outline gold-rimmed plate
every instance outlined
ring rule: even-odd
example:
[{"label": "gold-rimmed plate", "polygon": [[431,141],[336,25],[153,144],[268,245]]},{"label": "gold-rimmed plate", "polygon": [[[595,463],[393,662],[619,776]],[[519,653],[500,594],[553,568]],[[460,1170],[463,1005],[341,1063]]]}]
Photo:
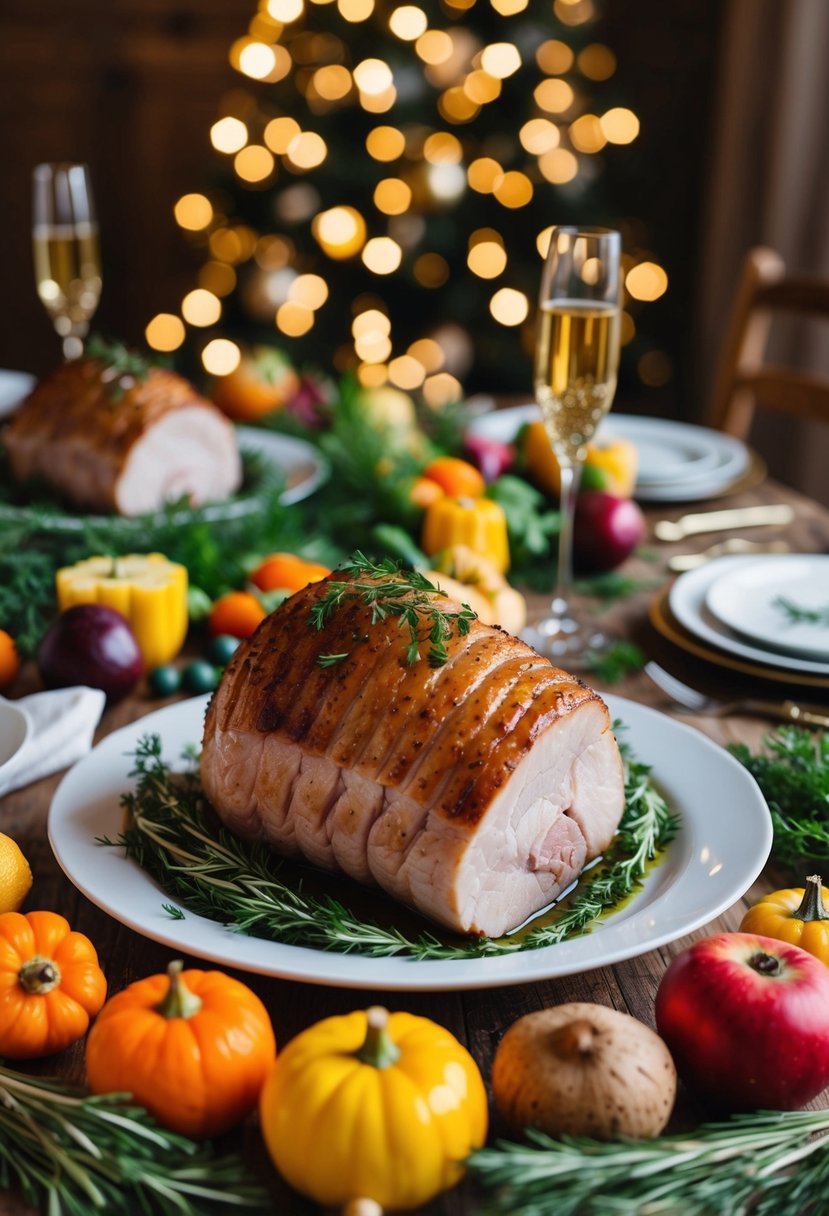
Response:
[{"label": "gold-rimmed plate", "polygon": [[719,667],[756,679],[829,691],[829,676],[815,675],[789,670],[734,656],[702,641],[679,624],[671,611],[668,600],[669,588],[665,588],[652,599],[649,608],[649,618],[652,625],[661,636],[686,653]]}]

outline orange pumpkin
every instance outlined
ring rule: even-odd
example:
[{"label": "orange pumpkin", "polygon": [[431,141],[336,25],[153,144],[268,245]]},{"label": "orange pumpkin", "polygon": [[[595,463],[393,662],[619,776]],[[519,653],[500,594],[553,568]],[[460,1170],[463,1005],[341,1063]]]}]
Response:
[{"label": "orange pumpkin", "polygon": [[106,980],[99,966],[96,950],[87,937],[71,928],[67,920],[59,914],[45,910],[26,913],[7,912],[0,915],[0,1056],[12,1059],[30,1059],[61,1051],[85,1034],[92,1016],[102,1007],[106,996]]},{"label": "orange pumpkin", "polygon": [[264,1081],[273,1063],[277,1045],[265,1006],[247,986],[219,971],[183,970],[179,960],[171,963],[166,974],[156,974],[133,983],[106,1003],[87,1039],[86,1064],[89,1085],[94,1093],[128,1092],[164,1126],[192,1138],[218,1135],[236,1124],[256,1105]]}]

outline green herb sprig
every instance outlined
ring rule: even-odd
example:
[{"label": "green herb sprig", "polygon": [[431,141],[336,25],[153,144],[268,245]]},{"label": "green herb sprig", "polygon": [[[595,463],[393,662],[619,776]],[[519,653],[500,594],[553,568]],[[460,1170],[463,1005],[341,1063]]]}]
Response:
[{"label": "green herb sprig", "polygon": [[785,616],[790,624],[804,623],[815,624],[821,626],[829,626],[829,604],[822,607],[813,609],[801,607],[785,596],[777,596],[773,601],[773,606],[780,610]]},{"label": "green herb sprig", "polygon": [[205,816],[207,808],[193,765],[184,773],[174,775],[162,760],[160,738],[151,734],[138,742],[133,773],[137,787],[121,799],[130,816],[130,826],[117,840],[101,839],[102,845],[118,844],[156,879],[165,892],[184,908],[238,931],[293,945],[378,958],[395,956],[415,961],[464,959],[497,956],[552,945],[591,928],[600,916],[639,887],[650,862],[675,834],[677,822],[650,779],[648,767],[626,756],[626,807],[617,837],[601,865],[584,877],[574,895],[555,920],[521,935],[502,939],[472,938],[452,944],[425,931],[414,937],[356,916],[339,901],[329,896],[318,898],[306,893],[294,870],[262,843],[242,841],[224,829],[208,826]]},{"label": "green herb sprig", "polygon": [[265,1191],[247,1174],[239,1156],[215,1157],[209,1147],[157,1126],[144,1109],[130,1103],[129,1094],[92,1095],[59,1083],[20,1074],[0,1065],[0,1188],[19,1188],[26,1202],[54,1216],[89,1216],[94,1211],[110,1216],[129,1216],[138,1210],[148,1216],[194,1216],[239,1210],[266,1212],[272,1210]]},{"label": "green herb sprig", "polygon": [[[459,610],[444,610],[436,596],[445,598],[447,594],[418,571],[404,569],[402,561],[390,557],[376,563],[357,550],[339,570],[348,579],[327,582],[325,595],[312,606],[310,619],[315,628],[321,631],[345,601],[359,599],[371,608],[371,623],[376,624],[394,616],[408,633],[406,661],[410,666],[421,659],[421,646],[428,642],[427,659],[430,666],[441,666],[447,661],[448,655],[446,644],[455,630],[460,637],[468,634],[476,615],[466,604]],[[317,663],[322,666],[329,666],[348,657],[347,653],[321,655]]]},{"label": "green herb sprig", "polygon": [[727,1121],[704,1124],[694,1132],[641,1141],[601,1142],[584,1137],[564,1137],[557,1141],[536,1130],[527,1130],[527,1145],[503,1141],[473,1153],[468,1162],[470,1173],[485,1190],[493,1192],[482,1211],[505,1216],[655,1216],[712,1216],[716,1213],[736,1216],[816,1216],[825,1209],[825,1193],[829,1169],[829,1110],[786,1112],[759,1112],[735,1117]]},{"label": "green herb sprig", "polygon": [[763,749],[755,754],[744,744],[731,744],[728,749],[748,770],[758,783],[769,805],[773,826],[773,855],[784,864],[797,865],[805,861],[823,863],[829,861],[829,735],[796,726],[783,726],[763,738]]},{"label": "green herb sprig", "polygon": [[111,401],[116,402],[120,400],[128,389],[147,380],[153,368],[159,361],[130,348],[123,342],[105,339],[101,335],[93,334],[86,343],[84,352],[88,357],[96,360],[103,364],[101,379],[106,386],[108,395]]}]

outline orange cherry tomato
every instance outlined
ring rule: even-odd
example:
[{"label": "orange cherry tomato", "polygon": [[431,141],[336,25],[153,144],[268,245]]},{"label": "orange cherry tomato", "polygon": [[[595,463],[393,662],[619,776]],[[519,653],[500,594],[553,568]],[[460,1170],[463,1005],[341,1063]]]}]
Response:
[{"label": "orange cherry tomato", "polygon": [[437,499],[443,497],[445,492],[435,479],[425,476],[419,476],[413,480],[409,494],[410,501],[416,506],[425,510]]},{"label": "orange cherry tomato", "polygon": [[251,581],[260,591],[270,591],[280,589],[293,592],[302,589],[310,583],[322,580],[331,573],[329,568],[319,563],[312,562],[290,553],[275,553],[266,558],[251,574]]},{"label": "orange cherry tomato", "polygon": [[0,689],[6,688],[12,684],[19,671],[21,660],[15,641],[6,631],[0,629]]},{"label": "orange cherry tomato", "polygon": [[212,636],[227,635],[242,639],[249,638],[266,615],[265,610],[255,595],[249,592],[234,591],[221,596],[214,604],[208,619],[208,630]]},{"label": "orange cherry tomato", "polygon": [[212,391],[213,400],[229,417],[241,421],[254,421],[269,413],[282,407],[299,388],[299,377],[286,356],[279,350],[268,348],[256,348],[244,354],[236,369],[227,375],[217,378]]},{"label": "orange cherry tomato", "polygon": [[484,478],[481,472],[469,462],[456,457],[444,456],[434,459],[423,471],[423,476],[437,483],[449,497],[479,497],[483,495],[486,487]]}]

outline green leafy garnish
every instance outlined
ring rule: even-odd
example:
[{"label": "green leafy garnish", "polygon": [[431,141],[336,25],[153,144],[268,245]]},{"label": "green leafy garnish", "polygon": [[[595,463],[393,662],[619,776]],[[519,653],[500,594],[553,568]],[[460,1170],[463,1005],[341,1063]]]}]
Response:
[{"label": "green leafy garnish", "polygon": [[642,669],[645,662],[645,654],[636,643],[622,639],[612,644],[606,653],[588,653],[586,660],[587,669],[607,684],[614,684],[623,680],[626,676]]},{"label": "green leafy garnish", "polygon": [[476,938],[442,941],[428,930],[413,936],[359,917],[330,895],[319,897],[305,892],[296,867],[280,858],[265,843],[243,841],[207,819],[209,811],[195,771],[193,753],[189,753],[190,768],[175,775],[162,760],[160,737],[150,734],[138,743],[132,776],[136,777],[136,789],[121,798],[131,822],[119,839],[101,838],[102,845],[119,844],[184,908],[241,932],[288,944],[376,958],[396,956],[408,960],[454,960],[495,956],[549,946],[589,930],[605,912],[639,888],[650,863],[675,834],[677,821],[651,781],[648,767],[633,759],[623,747],[626,769],[626,805],[617,836],[601,863],[583,877],[573,895],[553,913],[553,920],[514,936],[498,939]]},{"label": "green leafy garnish", "polygon": [[772,602],[773,606],[781,611],[786,617],[789,624],[806,623],[824,626],[829,625],[829,605],[814,609],[808,609],[800,606],[784,596],[777,596]]},{"label": "green leafy garnish", "polygon": [[[371,608],[372,626],[391,617],[398,618],[400,626],[408,631],[406,661],[410,666],[421,659],[421,646],[428,642],[427,659],[430,666],[442,666],[448,659],[446,644],[455,630],[459,636],[467,635],[477,615],[465,604],[460,611],[443,609],[437,597],[445,598],[447,594],[416,570],[403,569],[402,561],[388,558],[376,563],[358,551],[339,569],[348,579],[327,581],[325,595],[312,606],[310,619],[315,628],[321,631],[344,602],[358,598]],[[320,655],[317,663],[321,666],[329,666],[346,658],[348,654]]]},{"label": "green leafy garnish", "polygon": [[27,1203],[54,1216],[88,1216],[95,1211],[111,1216],[128,1216],[135,1212],[165,1216],[198,1216],[241,1209],[266,1213],[272,1208],[264,1189],[248,1176],[239,1156],[215,1157],[209,1147],[159,1127],[142,1107],[131,1104],[129,1094],[92,1095],[57,1082],[21,1074],[0,1065],[0,1186],[4,1191],[18,1187]]},{"label": "green leafy garnish", "polygon": [[728,749],[748,770],[757,782],[769,805],[773,826],[773,853],[780,862],[792,865],[803,861],[822,862],[829,860],[829,735],[796,726],[783,726],[763,739],[764,750],[754,755],[746,744],[731,744]]},{"label": "green leafy garnish", "polygon": [[84,353],[89,357],[103,364],[101,379],[111,400],[115,403],[122,398],[125,392],[136,384],[145,382],[153,369],[158,364],[158,360],[140,353],[119,341],[104,339],[101,335],[93,334],[86,343]]},{"label": "green leafy garnish", "polygon": [[646,1140],[601,1142],[585,1137],[551,1138],[536,1129],[526,1130],[527,1144],[505,1142],[473,1152],[467,1163],[472,1177],[492,1195],[481,1211],[502,1216],[645,1216],[715,1216],[811,1216],[823,1211],[829,1156],[829,1110],[814,1111],[760,1112],[736,1116],[726,1121],[704,1124],[693,1132]]}]

